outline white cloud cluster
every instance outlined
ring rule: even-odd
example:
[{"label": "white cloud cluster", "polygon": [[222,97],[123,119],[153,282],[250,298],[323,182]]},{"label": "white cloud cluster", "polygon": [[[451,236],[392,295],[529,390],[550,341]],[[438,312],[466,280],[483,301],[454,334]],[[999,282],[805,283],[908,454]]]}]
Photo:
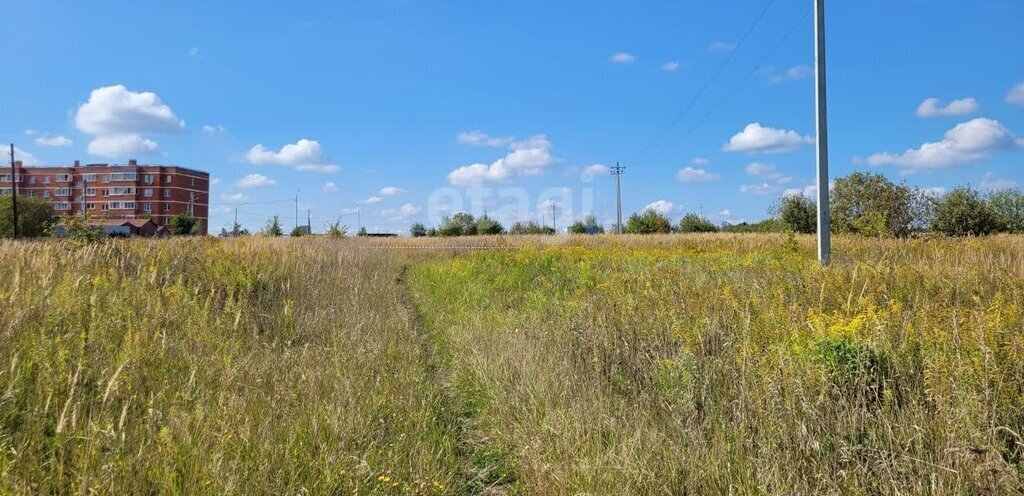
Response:
[{"label": "white cloud cluster", "polygon": [[204,125],[202,128],[202,132],[207,133],[212,133],[225,132],[226,128],[221,125]]},{"label": "white cloud cluster", "polygon": [[902,154],[884,153],[874,154],[867,159],[868,164],[874,166],[890,165],[899,167],[905,173],[970,164],[989,158],[995,152],[1024,146],[1024,140],[1019,139],[998,121],[985,118],[979,118],[959,124],[947,132],[943,140],[936,142],[923,143],[920,147],[908,150]]},{"label": "white cloud cluster", "polygon": [[553,158],[550,153],[551,143],[545,135],[536,135],[527,139],[519,141],[513,141],[508,144],[509,152],[503,157],[489,164],[477,163],[460,167],[450,172],[448,176],[449,181],[453,186],[472,187],[479,187],[487,183],[502,182],[518,176],[530,176],[544,174],[546,166],[554,162]]},{"label": "white cloud cluster", "polygon": [[64,147],[72,145],[73,141],[61,135],[55,136],[40,136],[33,141],[39,146],[56,147]]},{"label": "white cloud cluster", "polygon": [[601,176],[610,174],[611,171],[609,167],[603,164],[593,164],[585,167],[583,170],[583,175],[596,176]]},{"label": "white cloud cluster", "polygon": [[916,111],[916,115],[921,118],[927,118],[947,116],[959,116],[968,115],[977,112],[980,108],[978,102],[973,98],[967,98],[955,100],[945,104],[937,98],[928,98],[919,105]]},{"label": "white cloud cluster", "polygon": [[384,200],[380,197],[378,196],[372,196],[368,198],[362,203],[369,204],[374,204],[379,203]]},{"label": "white cloud cluster", "polygon": [[477,146],[504,147],[515,141],[514,137],[493,137],[479,130],[460,132],[457,136],[458,143],[465,145]]},{"label": "white cloud cluster", "polygon": [[1015,105],[1024,106],[1024,82],[1021,82],[1012,88],[1007,94],[1006,98],[1006,102]]},{"label": "white cloud cluster", "polygon": [[378,194],[384,197],[393,197],[401,194],[405,192],[405,190],[397,187],[391,186],[381,188]]},{"label": "white cloud cluster", "polygon": [[278,165],[292,168],[301,171],[312,171],[326,173],[335,173],[341,168],[337,165],[333,164],[324,156],[321,144],[317,141],[303,138],[292,144],[286,144],[277,152],[266,148],[261,144],[254,145],[248,152],[246,158],[250,163],[258,165]]},{"label": "white cloud cluster", "polygon": [[664,200],[658,200],[647,205],[643,211],[652,210],[662,215],[668,216],[677,208],[675,204],[671,202]]},{"label": "white cloud cluster", "polygon": [[787,182],[790,180],[772,165],[759,162],[755,162],[748,165],[745,170],[747,174],[752,176],[776,181]]},{"label": "white cloud cluster", "polygon": [[154,92],[132,92],[122,85],[115,85],[95,89],[91,92],[89,100],[78,108],[75,115],[75,125],[81,131],[94,137],[87,148],[90,154],[105,156],[121,156],[156,152],[157,143],[151,139],[142,137],[143,133],[171,133],[180,132],[185,126],[185,122],[177,117],[169,106],[163,103]]},{"label": "white cloud cluster", "polygon": [[[15,146],[14,149],[15,155],[14,160],[22,162],[22,164],[28,166],[32,166],[39,165],[39,161],[37,157],[30,153]],[[7,151],[9,154],[9,148]]]},{"label": "white cloud cluster", "polygon": [[411,203],[406,203],[395,209],[388,209],[381,211],[381,215],[388,217],[392,220],[398,221],[403,220],[418,214],[423,210],[419,207]]},{"label": "white cloud cluster", "polygon": [[273,186],[278,182],[258,173],[253,174],[248,174],[235,183],[237,188],[244,189],[248,189]]},{"label": "white cloud cluster", "polygon": [[980,181],[979,185],[982,189],[990,191],[997,191],[1009,189],[1017,187],[1018,183],[1012,179],[997,178],[992,171],[986,173],[982,180]]},{"label": "white cloud cluster", "polygon": [[670,61],[662,64],[660,67],[662,70],[671,72],[679,69],[681,63],[674,61]]},{"label": "white cloud cluster", "polygon": [[745,170],[748,175],[762,180],[762,183],[740,186],[740,192],[745,194],[762,195],[770,195],[779,193],[785,185],[791,182],[792,178],[787,176],[772,165],[759,162],[753,162],[747,166]]},{"label": "white cloud cluster", "polygon": [[707,182],[716,180],[720,178],[720,175],[715,173],[711,173],[704,169],[687,166],[676,173],[676,179],[681,182]]},{"label": "white cloud cluster", "polygon": [[337,192],[338,188],[335,183],[331,182],[327,182],[323,184],[322,189],[324,192],[329,193]]},{"label": "white cloud cluster", "polygon": [[782,153],[794,151],[804,145],[815,143],[814,137],[803,136],[793,130],[776,129],[764,126],[756,122],[747,125],[744,130],[732,137],[723,147],[724,151],[754,153]]},{"label": "white cloud cluster", "polygon": [[633,55],[625,52],[621,52],[612,55],[609,60],[614,63],[622,64],[626,64],[634,62],[637,58]]}]

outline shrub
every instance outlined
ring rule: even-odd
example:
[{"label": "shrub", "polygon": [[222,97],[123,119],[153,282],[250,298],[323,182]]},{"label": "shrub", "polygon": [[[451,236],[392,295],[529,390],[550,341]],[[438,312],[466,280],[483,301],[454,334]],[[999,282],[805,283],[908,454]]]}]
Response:
[{"label": "shrub", "polygon": [[171,235],[194,235],[199,233],[201,228],[199,219],[187,212],[184,212],[174,216],[171,220],[169,231]]},{"label": "shrub", "polygon": [[280,224],[278,216],[274,216],[268,220],[266,224],[260,234],[264,236],[273,237],[279,237],[283,235],[283,230]]},{"label": "shrub", "polygon": [[693,213],[688,213],[680,221],[677,227],[677,231],[681,233],[710,233],[717,232],[719,228],[705,218]]},{"label": "shrub", "polygon": [[[18,196],[18,231],[19,237],[40,237],[48,235],[50,229],[55,221],[55,215],[51,204],[46,200],[39,198]],[[9,238],[13,236],[13,224],[12,201],[10,196],[0,197],[0,237]]]},{"label": "shrub", "polygon": [[913,219],[911,208],[912,189],[904,185],[896,185],[880,174],[858,173],[836,180],[831,192],[830,204],[831,208],[830,219],[832,231],[843,233],[854,233],[870,235],[907,236],[910,232]]},{"label": "shrub", "polygon": [[632,214],[629,218],[625,227],[625,232],[629,234],[658,234],[671,232],[671,223],[667,217],[651,209],[649,209],[641,214]]},{"label": "shrub", "polygon": [[874,406],[880,404],[891,375],[891,368],[886,355],[850,337],[824,339],[817,342],[815,349],[815,358],[825,369],[833,388],[840,396],[864,406]]},{"label": "shrub", "polygon": [[309,226],[303,225],[294,227],[290,234],[291,237],[300,237],[311,234],[311,230],[310,230]]},{"label": "shrub", "polygon": [[234,223],[231,231],[229,231],[222,227],[219,237],[235,237],[246,236],[250,235],[249,231],[243,228],[238,222]]},{"label": "shrub", "polygon": [[550,235],[555,234],[555,230],[553,228],[546,226],[541,226],[533,221],[520,221],[514,223],[509,230],[508,233],[512,235]]},{"label": "shrub", "polygon": [[943,196],[936,206],[933,230],[951,236],[976,236],[987,235],[999,230],[999,222],[990,206],[983,200],[978,192],[970,188],[960,187]]},{"label": "shrub", "polygon": [[488,217],[486,214],[476,220],[475,230],[475,234],[480,235],[499,235],[505,232],[504,227],[497,221]]},{"label": "shrub", "polygon": [[410,235],[415,238],[428,236],[428,231],[426,227],[421,223],[416,222],[410,226]]},{"label": "shrub", "polygon": [[344,238],[347,234],[347,226],[340,224],[340,220],[330,225],[325,233],[332,238]]},{"label": "shrub", "polygon": [[595,215],[589,213],[583,220],[577,221],[570,226],[568,230],[570,234],[603,234],[605,229],[599,224]]},{"label": "shrub", "polygon": [[787,230],[802,234],[811,234],[817,232],[817,205],[813,199],[800,193],[782,196],[775,205],[771,207],[770,213],[781,221]]},{"label": "shrub", "polygon": [[450,217],[443,217],[441,222],[437,229],[439,236],[449,237],[458,236],[468,236],[476,234],[477,228],[476,220],[472,214],[460,212]]},{"label": "shrub", "polygon": [[1013,233],[1024,233],[1024,196],[1019,189],[1004,189],[990,194],[987,199],[987,204],[994,215],[1001,229]]}]

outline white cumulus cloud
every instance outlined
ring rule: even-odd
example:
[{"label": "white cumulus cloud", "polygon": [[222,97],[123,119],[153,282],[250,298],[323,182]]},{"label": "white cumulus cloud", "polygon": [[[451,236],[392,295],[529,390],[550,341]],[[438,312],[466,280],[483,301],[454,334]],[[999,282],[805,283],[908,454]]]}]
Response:
[{"label": "white cumulus cloud", "polygon": [[341,168],[337,165],[333,164],[324,156],[321,144],[317,141],[303,138],[292,144],[285,144],[278,152],[266,148],[261,144],[254,145],[248,152],[246,158],[250,163],[258,165],[278,165],[292,168],[301,171],[312,171],[326,173],[335,173]]},{"label": "white cumulus cloud", "polygon": [[758,162],[755,162],[748,165],[745,169],[747,174],[752,176],[779,182],[787,182],[790,180],[784,174],[779,171],[772,165]]},{"label": "white cumulus cloud", "polygon": [[704,169],[687,166],[677,172],[676,179],[681,182],[707,182],[716,180],[720,178],[719,174],[709,172]]},{"label": "white cumulus cloud", "polygon": [[114,156],[155,152],[158,143],[142,135],[149,133],[173,133],[181,131],[185,126],[185,122],[177,117],[169,106],[163,103],[154,92],[132,92],[121,84],[93,89],[87,102],[80,105],[75,114],[75,126],[81,131],[95,138],[88,147],[88,152],[95,155]]},{"label": "white cumulus cloud", "polygon": [[277,184],[278,182],[266,176],[256,173],[253,174],[249,174],[240,179],[236,183],[236,187],[243,189],[248,189],[272,186]]},{"label": "white cumulus cloud", "polygon": [[323,184],[322,189],[325,192],[330,193],[337,192],[338,188],[335,183],[331,182],[327,182]]},{"label": "white cumulus cloud", "polygon": [[593,165],[586,166],[583,170],[583,174],[591,176],[601,176],[610,174],[610,168],[603,164],[591,164]]},{"label": "white cumulus cloud", "polygon": [[388,209],[381,211],[381,215],[392,218],[390,220],[403,220],[418,214],[423,210],[421,208],[411,203],[406,203],[395,209]]},{"label": "white cumulus cloud", "polygon": [[916,111],[916,115],[921,118],[926,118],[946,116],[957,116],[968,115],[977,112],[980,108],[978,102],[973,98],[967,98],[951,101],[947,105],[937,98],[928,98],[919,105]]},{"label": "white cumulus cloud", "polygon": [[35,139],[34,141],[38,146],[59,147],[65,147],[73,144],[72,140],[61,135],[55,136],[42,136]]},{"label": "white cumulus cloud", "polygon": [[458,143],[465,145],[477,146],[504,147],[515,141],[514,137],[493,137],[479,130],[473,130],[475,131],[460,132],[457,136]]},{"label": "white cumulus cloud", "polygon": [[550,153],[551,143],[545,135],[536,135],[524,140],[511,142],[508,146],[509,150],[505,156],[489,164],[476,163],[460,167],[450,172],[448,176],[449,181],[453,186],[472,187],[478,187],[488,183],[502,182],[520,176],[530,176],[544,174],[546,166],[554,162],[553,158]]},{"label": "white cumulus cloud", "polygon": [[1024,106],[1024,82],[1021,82],[1012,88],[1007,94],[1006,98],[1006,102],[1011,104],[1016,105]]},{"label": "white cumulus cloud", "polygon": [[759,184],[745,185],[741,185],[739,191],[744,194],[763,195],[770,195],[778,193],[781,189],[780,185],[764,182]]},{"label": "white cumulus cloud", "polygon": [[811,77],[814,73],[810,66],[804,65],[798,65],[790,68],[783,73],[774,75],[769,78],[769,82],[773,84],[780,84],[789,81],[793,81],[805,79]]},{"label": "white cumulus cloud", "polygon": [[868,164],[874,166],[890,165],[898,167],[905,173],[970,164],[989,158],[994,152],[1024,146],[1024,140],[1019,139],[998,121],[985,118],[978,118],[962,123],[947,131],[942,141],[924,143],[918,148],[908,150],[901,154],[887,153],[877,153],[867,159]]},{"label": "white cumulus cloud", "polygon": [[662,70],[669,71],[675,71],[679,69],[680,63],[675,61],[672,61],[663,63],[660,67]]},{"label": "white cumulus cloud", "polygon": [[647,205],[644,209],[645,211],[652,210],[662,215],[668,215],[677,209],[674,203],[664,200],[658,200]]},{"label": "white cumulus cloud", "polygon": [[723,147],[724,151],[755,153],[781,153],[793,151],[805,145],[814,143],[814,137],[803,136],[793,130],[776,129],[764,126],[756,122],[747,125],[744,130],[732,137]]},{"label": "white cumulus cloud", "polygon": [[202,132],[206,133],[210,133],[225,132],[226,128],[221,125],[204,125],[202,128]]},{"label": "white cumulus cloud", "polygon": [[362,203],[369,204],[374,204],[379,203],[383,200],[381,197],[377,196],[372,196],[368,198]]},{"label": "white cumulus cloud", "polygon": [[381,188],[378,194],[383,197],[393,197],[401,194],[406,191],[402,189],[397,187],[391,186]]}]

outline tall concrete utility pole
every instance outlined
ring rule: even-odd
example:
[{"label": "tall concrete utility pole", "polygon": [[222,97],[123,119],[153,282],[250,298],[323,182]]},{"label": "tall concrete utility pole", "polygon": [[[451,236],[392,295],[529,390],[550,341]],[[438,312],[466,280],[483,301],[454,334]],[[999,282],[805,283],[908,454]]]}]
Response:
[{"label": "tall concrete utility pole", "polygon": [[617,201],[616,228],[616,233],[620,235],[623,233],[622,216],[621,191],[621,176],[625,168],[617,162],[615,166],[611,168],[611,172],[616,178],[616,197]]},{"label": "tall concrete utility pole", "polygon": [[13,237],[15,240],[19,237],[18,222],[17,195],[17,184],[15,180],[17,174],[16,170],[15,153],[13,142],[10,145],[10,163],[11,171],[12,193]]},{"label": "tall concrete utility pole", "polygon": [[297,190],[295,198],[295,221],[294,225],[297,229],[299,225],[298,223],[299,221],[298,197],[299,191],[301,190]]},{"label": "tall concrete utility pole", "polygon": [[551,204],[552,218],[552,223],[553,221],[552,227],[556,234],[557,234],[556,213],[557,205],[554,203]]},{"label": "tall concrete utility pole", "polygon": [[815,69],[816,91],[817,155],[817,196],[818,212],[817,225],[818,257],[822,266],[830,265],[831,249],[830,240],[828,152],[827,109],[826,76],[825,15],[824,0],[814,0],[815,22]]}]

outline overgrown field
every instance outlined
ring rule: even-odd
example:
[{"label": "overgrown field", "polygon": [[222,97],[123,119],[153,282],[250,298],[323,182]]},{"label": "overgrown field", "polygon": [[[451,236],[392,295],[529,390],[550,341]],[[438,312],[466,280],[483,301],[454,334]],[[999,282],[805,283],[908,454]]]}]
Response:
[{"label": "overgrown field", "polygon": [[[363,494],[1013,494],[1024,487],[1024,238],[885,240],[837,238],[835,266],[822,270],[813,259],[813,239],[768,235],[573,238],[560,245],[545,245],[549,238],[402,241],[401,250],[373,240],[272,239],[133,241],[78,247],[57,242],[0,244],[4,265],[0,273],[0,493]],[[449,247],[452,243],[499,248],[477,252]]]}]

